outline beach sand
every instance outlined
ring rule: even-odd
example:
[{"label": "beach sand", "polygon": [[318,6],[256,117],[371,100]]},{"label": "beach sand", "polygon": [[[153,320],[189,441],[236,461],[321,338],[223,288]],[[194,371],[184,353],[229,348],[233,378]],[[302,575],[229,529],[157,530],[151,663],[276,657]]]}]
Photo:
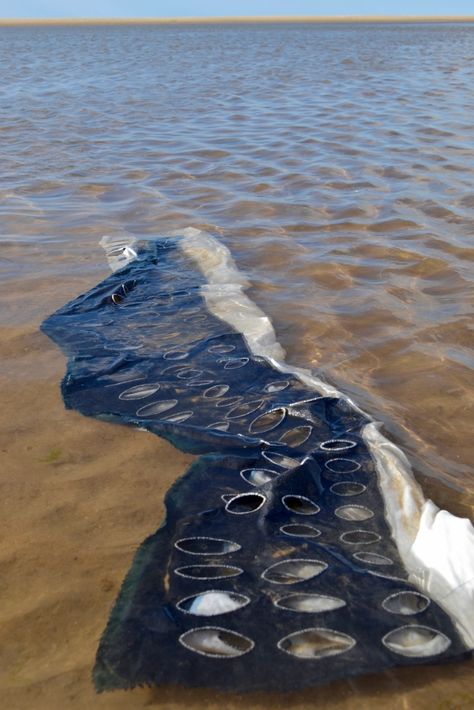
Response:
[{"label": "beach sand", "polygon": [[260,16],[226,17],[143,17],[73,18],[68,17],[48,18],[0,18],[0,26],[35,25],[76,25],[155,24],[222,24],[243,23],[247,24],[258,23],[314,23],[318,24],[347,23],[417,23],[421,22],[438,23],[459,23],[474,22],[474,15],[462,16],[458,15],[434,16],[402,16],[372,15],[370,16]]}]

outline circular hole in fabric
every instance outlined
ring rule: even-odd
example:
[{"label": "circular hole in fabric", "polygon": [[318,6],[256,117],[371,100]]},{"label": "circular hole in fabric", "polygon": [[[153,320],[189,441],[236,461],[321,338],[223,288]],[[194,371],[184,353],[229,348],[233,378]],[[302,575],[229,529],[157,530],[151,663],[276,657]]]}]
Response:
[{"label": "circular hole in fabric", "polygon": [[186,613],[197,616],[213,616],[220,615],[232,612],[247,605],[250,601],[249,597],[234,592],[219,590],[207,590],[180,600],[176,605],[178,609]]},{"label": "circular hole in fabric", "polygon": [[320,560],[294,559],[288,560],[276,563],[267,568],[262,574],[262,578],[274,584],[279,584],[290,585],[305,581],[317,576],[326,570],[328,565]]},{"label": "circular hole in fabric", "polygon": [[357,482],[344,481],[333,484],[330,488],[330,491],[335,494],[341,496],[347,497],[356,496],[361,494],[366,491],[366,486]]},{"label": "circular hole in fabric", "polygon": [[208,352],[218,354],[225,354],[231,352],[235,350],[235,345],[217,344],[212,346],[208,347]]},{"label": "circular hole in fabric", "polygon": [[372,518],[374,516],[374,512],[364,506],[356,505],[346,505],[338,508],[335,511],[336,516],[342,519],[349,521],[364,521]]},{"label": "circular hole in fabric", "polygon": [[190,388],[195,387],[207,387],[212,384],[213,384],[214,381],[209,379],[204,380],[198,379],[191,379],[193,380],[189,380],[184,383],[186,387]]},{"label": "circular hole in fabric", "polygon": [[106,382],[105,387],[116,387],[124,384],[128,384],[134,382],[142,381],[146,379],[146,375],[135,372],[124,371],[126,372],[119,372],[108,375],[103,376],[98,378],[98,382]]},{"label": "circular hole in fabric", "polygon": [[160,383],[150,383],[148,384],[136,385],[136,386],[129,388],[119,394],[119,399],[127,401],[130,400],[138,400],[146,398],[156,393],[160,388]]},{"label": "circular hole in fabric", "polygon": [[190,368],[185,368],[187,369],[179,370],[176,374],[179,379],[194,379],[200,377],[203,373],[203,371],[198,369]]},{"label": "circular hole in fabric", "polygon": [[359,561],[367,564],[380,566],[384,566],[393,565],[393,561],[389,558],[379,554],[372,552],[362,552],[354,553],[353,557]]},{"label": "circular hole in fabric", "polygon": [[162,370],[162,374],[170,375],[176,375],[192,369],[190,365],[184,365],[181,363],[168,366]]},{"label": "circular hole in fabric", "polygon": [[175,398],[170,400],[164,400],[156,402],[153,402],[144,406],[137,410],[136,416],[145,417],[150,417],[157,416],[175,407],[179,403]]},{"label": "circular hole in fabric", "polygon": [[230,565],[220,565],[211,564],[207,565],[190,565],[177,568],[173,571],[179,576],[199,580],[205,580],[222,579],[237,576],[243,573],[242,569],[238,567]]},{"label": "circular hole in fabric", "polygon": [[302,659],[318,659],[336,655],[349,651],[357,643],[354,639],[346,634],[326,628],[310,628],[295,632],[285,637],[278,642],[278,648],[285,652]]},{"label": "circular hole in fabric", "polygon": [[194,413],[192,410],[186,410],[188,411],[179,412],[163,418],[163,422],[176,424],[178,423],[182,423],[186,421],[192,417]]},{"label": "circular hole in fabric", "polygon": [[226,418],[231,419],[236,419],[243,418],[254,412],[260,408],[264,402],[263,400],[253,400],[255,401],[245,402],[239,404],[228,411],[225,415]]},{"label": "circular hole in fabric", "polygon": [[183,538],[175,542],[175,547],[183,552],[195,555],[223,555],[238,551],[242,547],[237,543],[226,539],[207,537],[190,537]]},{"label": "circular hole in fabric", "polygon": [[249,361],[249,357],[243,357],[241,358],[236,358],[226,360],[224,365],[224,369],[238,369],[247,365]]},{"label": "circular hole in fabric", "polygon": [[275,603],[277,607],[291,611],[309,613],[319,613],[334,610],[345,606],[346,602],[340,598],[318,594],[302,593],[292,593],[278,599]]},{"label": "circular hole in fabric", "polygon": [[430,603],[430,599],[421,593],[410,591],[401,591],[387,597],[382,603],[383,608],[390,613],[404,615],[414,615],[422,612],[426,610]]},{"label": "circular hole in fabric", "polygon": [[288,387],[290,383],[288,380],[283,380],[281,381],[276,381],[268,383],[264,388],[264,391],[268,393],[276,393],[282,391]]},{"label": "circular hole in fabric", "polygon": [[287,535],[298,537],[307,537],[312,538],[321,536],[321,531],[315,527],[311,525],[307,524],[287,524],[280,527],[280,531]]},{"label": "circular hole in fabric", "polygon": [[334,458],[325,462],[325,468],[332,472],[337,473],[351,473],[356,471],[361,468],[361,464],[351,459],[343,458]]},{"label": "circular hole in fabric", "polygon": [[287,495],[282,498],[283,504],[287,510],[293,513],[301,515],[315,515],[320,511],[320,507],[307,497],[298,495]]},{"label": "circular hole in fabric", "polygon": [[164,352],[163,358],[166,360],[179,360],[187,358],[190,354],[186,351],[182,350],[171,350],[165,353]]},{"label": "circular hole in fabric", "polygon": [[356,545],[357,544],[363,545],[372,544],[379,541],[381,538],[381,536],[371,531],[361,530],[354,530],[343,533],[340,537],[341,541],[352,545],[352,544]]},{"label": "circular hole in fabric", "polygon": [[254,647],[254,642],[250,639],[234,631],[218,627],[209,627],[209,626],[190,630],[181,635],[179,638],[180,643],[188,649],[202,655],[217,658],[235,658],[251,651]]},{"label": "circular hole in fabric", "polygon": [[295,448],[305,443],[310,437],[313,430],[312,426],[299,426],[285,432],[280,438],[279,441],[284,444],[291,447]]},{"label": "circular hole in fabric", "polygon": [[218,384],[206,389],[203,393],[203,397],[210,399],[216,399],[221,397],[227,393],[229,389],[229,385],[223,384]]},{"label": "circular hole in fabric", "polygon": [[230,513],[239,515],[255,513],[263,506],[266,500],[265,496],[259,493],[243,493],[232,498],[225,506],[225,510]]},{"label": "circular hole in fabric", "polygon": [[451,642],[444,634],[427,626],[413,625],[398,628],[391,631],[383,637],[382,642],[388,649],[399,655],[407,657],[426,657],[438,655],[444,652],[450,646]]},{"label": "circular hole in fabric", "polygon": [[263,413],[252,421],[249,427],[249,432],[251,433],[258,434],[273,430],[282,423],[286,415],[286,410],[282,406],[269,412]]},{"label": "circular hole in fabric", "polygon": [[265,484],[272,480],[278,478],[280,474],[274,471],[268,469],[252,468],[247,468],[240,472],[241,477],[248,483],[253,486],[260,486]]},{"label": "circular hole in fabric", "polygon": [[328,440],[320,444],[320,448],[324,451],[341,451],[348,450],[354,448],[357,444],[351,440],[341,439],[334,439],[332,440]]},{"label": "circular hole in fabric", "polygon": [[206,429],[215,430],[225,432],[230,428],[230,422],[228,421],[220,421],[222,422],[217,422],[210,424],[206,426]]},{"label": "circular hole in fabric", "polygon": [[267,460],[272,463],[285,469],[290,470],[299,466],[301,462],[298,459],[283,455],[278,452],[268,451],[263,451],[262,456]]}]

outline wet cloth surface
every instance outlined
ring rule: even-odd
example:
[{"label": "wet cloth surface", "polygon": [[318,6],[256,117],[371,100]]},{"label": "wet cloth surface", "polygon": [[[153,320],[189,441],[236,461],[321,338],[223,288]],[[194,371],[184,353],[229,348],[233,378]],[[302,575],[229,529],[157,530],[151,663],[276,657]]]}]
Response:
[{"label": "wet cloth surface", "polygon": [[167,522],[142,545],[121,591],[98,651],[95,675],[98,690],[165,683],[239,690],[272,689],[289,690],[392,666],[444,661],[467,652],[447,613],[407,582],[407,575],[388,527],[372,458],[361,436],[361,428],[370,421],[341,398],[321,396],[293,375],[277,371],[265,358],[252,355],[243,336],[209,311],[200,291],[206,280],[180,248],[179,239],[143,244],[135,261],[50,317],[42,327],[70,357],[62,392],[67,406],[87,415],[141,427],[166,438],[185,451],[204,454],[167,494]]}]

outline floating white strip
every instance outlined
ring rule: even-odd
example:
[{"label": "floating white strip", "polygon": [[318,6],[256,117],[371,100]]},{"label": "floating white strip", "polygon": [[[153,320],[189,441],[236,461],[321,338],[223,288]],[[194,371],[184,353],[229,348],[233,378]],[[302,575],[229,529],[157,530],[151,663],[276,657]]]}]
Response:
[{"label": "floating white strip", "polygon": [[243,335],[249,349],[253,355],[263,357],[269,361],[275,369],[292,374],[306,384],[326,396],[342,397],[337,390],[321,380],[313,376],[309,370],[289,366],[284,362],[285,352],[277,341],[271,321],[256,304],[247,297],[243,291],[250,284],[238,269],[228,249],[211,235],[194,228],[190,227],[174,234],[181,237],[182,250],[192,259],[209,282],[200,289],[209,309],[213,314],[231,325]]},{"label": "floating white strip", "polygon": [[134,247],[137,241],[133,236],[125,234],[111,236],[109,235],[104,235],[99,242],[106,253],[107,258],[110,269],[114,272],[124,267],[137,258],[137,254],[133,247]]}]

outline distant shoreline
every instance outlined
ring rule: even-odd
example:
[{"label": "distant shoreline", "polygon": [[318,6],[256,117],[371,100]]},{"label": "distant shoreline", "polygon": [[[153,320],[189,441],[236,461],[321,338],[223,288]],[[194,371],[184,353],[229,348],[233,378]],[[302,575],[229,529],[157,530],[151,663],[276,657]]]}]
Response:
[{"label": "distant shoreline", "polygon": [[197,17],[175,18],[56,18],[41,19],[37,18],[18,19],[0,18],[0,26],[63,25],[129,25],[152,24],[160,25],[197,24],[224,24],[297,23],[330,24],[372,23],[388,23],[392,24],[401,23],[407,24],[414,23],[474,23],[474,15],[472,16],[337,16],[302,16],[250,17]]}]

